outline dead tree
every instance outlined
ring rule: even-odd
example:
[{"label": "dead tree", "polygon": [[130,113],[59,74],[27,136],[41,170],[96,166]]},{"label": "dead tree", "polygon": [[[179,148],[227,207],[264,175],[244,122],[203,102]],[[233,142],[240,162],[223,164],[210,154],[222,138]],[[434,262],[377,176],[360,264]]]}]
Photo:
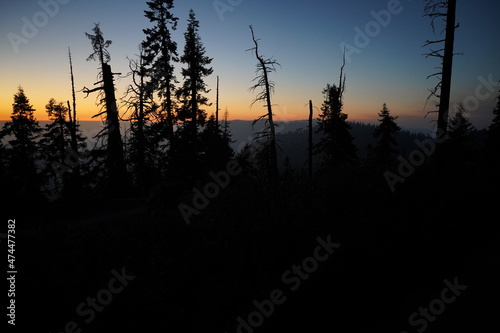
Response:
[{"label": "dead tree", "polygon": [[86,60],[99,60],[101,67],[101,74],[102,80],[93,85],[102,84],[101,86],[91,89],[84,87],[83,91],[88,95],[92,92],[101,91],[104,93],[104,97],[101,101],[105,101],[104,108],[105,110],[93,116],[93,118],[100,116],[105,115],[106,125],[104,131],[107,137],[107,168],[109,180],[109,191],[119,193],[126,187],[126,168],[124,156],[123,144],[120,132],[119,118],[115,94],[114,79],[113,75],[118,75],[122,73],[112,73],[111,67],[108,63],[110,60],[110,55],[107,49],[112,42],[110,40],[104,41],[103,35],[97,23],[93,30],[95,34],[93,35],[86,33],[86,35],[91,41],[94,51]]},{"label": "dead tree", "polygon": [[[79,125],[77,119],[75,86],[71,51],[68,46],[68,54],[69,60],[70,74],[72,93],[72,108],[69,99],[67,102],[68,110],[69,122],[68,126],[70,135],[70,144],[71,150],[67,155],[78,156],[79,148],[79,142],[82,138],[78,133],[78,129]],[[72,172],[71,179],[69,190],[69,194],[74,197],[78,198],[81,194],[82,188],[81,175],[80,164],[78,160]]]},{"label": "dead tree", "polygon": [[[438,108],[437,137],[446,137],[448,129],[448,118],[450,102],[452,69],[453,65],[455,29],[459,27],[456,23],[456,0],[425,0],[425,15],[431,19],[431,26],[435,32],[435,23],[436,19],[442,18],[445,24],[445,38],[440,40],[427,40],[424,46],[426,46],[445,43],[443,47],[439,49],[432,49],[426,55],[426,57],[438,57],[442,62],[441,67],[441,71],[428,76],[428,78],[435,76],[441,76],[439,83],[431,90],[428,99],[434,96],[439,99]],[[437,144],[437,159],[438,165],[442,165],[443,151],[443,144]]]},{"label": "dead tree", "polygon": [[308,167],[309,177],[313,177],[313,104],[311,99],[309,102],[309,115],[308,136]]},{"label": "dead tree", "polygon": [[150,117],[155,116],[157,107],[153,100],[153,92],[146,81],[148,76],[142,45],[139,49],[140,53],[137,60],[129,59],[129,67],[130,71],[127,75],[132,77],[132,84],[129,85],[125,94],[122,100],[126,106],[127,111],[131,111],[130,116],[125,120],[130,121],[130,127],[132,134],[130,149],[130,159],[133,165],[136,187],[140,190],[145,190],[147,183],[148,170],[147,169],[148,163],[153,157],[153,153],[150,148],[150,141],[147,137],[148,124],[151,120]]},{"label": "dead tree", "polygon": [[68,112],[70,123],[71,145],[72,150],[76,153],[78,148],[77,143],[77,137],[76,133],[78,124],[77,125],[76,112],[76,99],[74,79],[71,50],[68,47],[68,53],[70,70],[70,74],[72,90],[72,109],[68,100]]},{"label": "dead tree", "polygon": [[215,118],[217,126],[218,128],[219,120],[219,76],[217,76],[216,96],[216,109]]},{"label": "dead tree", "polygon": [[274,82],[269,80],[269,73],[276,71],[276,65],[280,66],[279,63],[271,58],[265,59],[259,54],[258,41],[255,37],[252,26],[250,25],[251,34],[255,47],[254,47],[246,51],[254,51],[258,62],[256,72],[257,76],[253,80],[257,83],[249,89],[252,91],[256,91],[254,90],[261,87],[262,91],[258,93],[252,104],[252,105],[258,102],[263,102],[265,103],[264,107],[267,107],[267,113],[257,118],[253,123],[254,125],[258,120],[266,119],[266,126],[264,130],[257,134],[256,139],[265,139],[266,143],[263,151],[269,155],[269,172],[271,180],[276,181],[278,174],[277,161],[276,140],[275,125],[273,117],[271,98],[271,94],[274,90]]}]

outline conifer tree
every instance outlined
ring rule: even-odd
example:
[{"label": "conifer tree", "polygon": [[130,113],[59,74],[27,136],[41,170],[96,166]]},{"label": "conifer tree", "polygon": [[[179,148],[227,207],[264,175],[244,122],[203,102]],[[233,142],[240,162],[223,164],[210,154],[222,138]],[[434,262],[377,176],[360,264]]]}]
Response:
[{"label": "conifer tree", "polygon": [[154,26],[150,28],[142,29],[147,38],[142,42],[144,66],[146,69],[146,74],[149,78],[148,86],[151,91],[157,93],[161,101],[160,108],[156,109],[158,125],[154,127],[158,129],[158,140],[165,138],[171,141],[173,140],[176,118],[174,112],[176,106],[174,97],[175,95],[175,83],[177,83],[176,77],[174,73],[174,63],[179,61],[176,42],[172,40],[171,32],[176,30],[178,18],[171,13],[173,7],[173,0],[155,0],[147,2],[149,9],[144,11],[146,17]]},{"label": "conifer tree", "polygon": [[473,142],[477,133],[476,129],[465,114],[465,110],[464,105],[460,104],[456,113],[454,116],[450,117],[448,125],[448,144],[450,148],[449,154],[453,162],[459,160],[463,161],[471,158]]},{"label": "conifer tree", "polygon": [[353,142],[353,138],[350,133],[351,126],[347,122],[348,115],[342,112],[343,106],[343,96],[345,89],[345,76],[343,72],[344,65],[341,69],[339,86],[327,84],[323,92],[325,99],[321,109],[321,113],[319,119],[319,130],[323,135],[321,141],[316,145],[317,151],[323,153],[325,167],[336,169],[353,163],[357,159],[356,154],[356,148]]},{"label": "conifer tree", "polygon": [[184,52],[180,59],[180,61],[187,66],[181,69],[181,73],[184,79],[183,85],[177,90],[176,94],[180,104],[177,111],[178,120],[182,122],[182,126],[176,132],[175,138],[176,142],[174,149],[169,155],[169,168],[171,176],[182,177],[186,183],[191,183],[195,182],[204,176],[204,167],[203,163],[204,146],[200,139],[199,127],[204,126],[206,121],[206,112],[202,107],[211,105],[208,101],[207,97],[203,95],[209,92],[203,79],[213,73],[213,69],[209,65],[211,64],[212,58],[207,57],[199,33],[199,22],[196,18],[193,10],[190,10],[188,20],[187,30],[184,34],[185,40]]},{"label": "conifer tree", "polygon": [[8,157],[9,163],[10,179],[12,187],[12,193],[14,197],[20,197],[38,199],[41,194],[40,188],[41,184],[41,180],[38,171],[39,167],[37,165],[41,160],[38,140],[41,134],[42,130],[34,115],[34,109],[26,95],[23,88],[19,85],[17,93],[14,96],[13,110],[11,116],[11,120],[5,123],[0,133],[0,141],[8,136],[8,145],[4,152]]},{"label": "conifer tree", "polygon": [[208,169],[207,171],[222,170],[234,153],[230,145],[231,142],[230,137],[231,135],[228,129],[222,130],[219,125],[215,116],[212,114],[207,121],[203,130],[200,135],[201,141],[203,145],[205,165]]},{"label": "conifer tree", "polygon": [[[69,108],[65,106],[63,102],[57,102],[51,98],[46,106],[46,111],[52,123],[46,125],[41,142],[41,148],[47,161],[45,173],[49,178],[48,181],[55,184],[54,191],[51,191],[50,195],[56,198],[68,198],[74,195],[78,195],[79,188],[79,184],[75,183],[80,180],[73,177],[79,170],[80,158],[85,155],[83,151],[86,146],[84,137],[81,134],[77,127],[73,128],[73,124],[67,119],[70,113]],[[77,143],[77,150],[73,150],[73,135]]]},{"label": "conifer tree", "polygon": [[397,124],[395,120],[398,118],[391,115],[390,111],[384,102],[382,110],[378,114],[380,118],[378,119],[379,123],[373,134],[378,141],[373,151],[376,162],[385,166],[387,166],[395,161],[395,155],[399,152],[394,148],[398,144],[395,135],[402,129]]},{"label": "conifer tree", "polygon": [[488,128],[486,139],[486,153],[495,160],[497,163],[500,162],[500,92],[496,99],[497,103],[493,110],[493,114],[494,116],[492,122]]},{"label": "conifer tree", "polygon": [[189,126],[192,132],[196,135],[199,125],[204,125],[206,118],[206,112],[200,107],[212,105],[208,101],[208,97],[201,95],[209,92],[204,81],[204,77],[211,75],[213,71],[212,67],[208,67],[213,60],[205,55],[205,48],[202,43],[199,33],[199,22],[196,18],[194,11],[191,9],[189,13],[187,30],[184,34],[185,40],[184,54],[181,56],[180,61],[187,66],[181,69],[184,80],[182,87],[177,92],[178,97],[181,102],[181,106],[179,109],[179,118],[185,122],[189,120]]}]

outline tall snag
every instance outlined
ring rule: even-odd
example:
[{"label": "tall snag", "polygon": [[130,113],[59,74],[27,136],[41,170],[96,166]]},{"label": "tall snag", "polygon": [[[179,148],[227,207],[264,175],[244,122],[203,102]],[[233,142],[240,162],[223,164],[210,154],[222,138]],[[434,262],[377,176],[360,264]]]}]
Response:
[{"label": "tall snag", "polygon": [[[431,41],[427,40],[424,46],[436,44],[444,43],[444,47],[436,50],[432,49],[426,56],[439,58],[442,62],[441,72],[434,73],[427,77],[441,76],[441,80],[432,90],[428,99],[432,96],[439,98],[438,109],[437,137],[443,137],[447,135],[448,127],[448,118],[450,102],[452,69],[453,65],[455,30],[460,25],[456,25],[456,0],[425,0],[425,15],[430,17],[433,30],[435,30],[435,20],[442,17],[445,24],[445,39]],[[436,149],[438,166],[442,164],[444,144],[438,144]]]},{"label": "tall snag", "polygon": [[313,177],[313,104],[311,99],[309,102],[309,110],[308,131],[308,169],[309,177]]},{"label": "tall snag", "polygon": [[93,29],[94,35],[87,33],[85,34],[90,40],[94,51],[87,59],[87,61],[94,60],[98,60],[101,66],[101,71],[100,76],[103,80],[94,84],[102,83],[102,86],[92,89],[84,88],[83,91],[88,94],[99,90],[104,91],[105,110],[93,116],[93,118],[105,114],[106,124],[104,131],[107,136],[107,158],[106,158],[109,183],[109,191],[119,193],[126,187],[126,168],[123,148],[123,144],[120,132],[119,116],[116,101],[113,75],[118,73],[112,73],[111,67],[108,63],[110,60],[110,55],[107,49],[111,44],[111,40],[104,41],[104,39],[98,23]]},{"label": "tall snag", "polygon": [[280,66],[279,63],[271,58],[265,59],[259,54],[258,41],[255,37],[251,24],[250,27],[253,43],[256,46],[246,51],[254,51],[256,57],[259,62],[256,67],[256,77],[252,80],[258,82],[249,89],[254,92],[257,88],[262,88],[262,91],[258,93],[252,104],[252,105],[258,102],[263,102],[265,103],[264,107],[267,107],[267,113],[257,118],[253,123],[254,125],[258,120],[266,119],[266,126],[263,132],[258,133],[256,139],[265,139],[264,155],[268,155],[269,167],[269,175],[272,181],[277,180],[278,174],[277,160],[275,124],[273,119],[273,115],[271,99],[271,94],[274,90],[274,82],[269,80],[268,73],[276,71],[275,65]]},{"label": "tall snag", "polygon": [[126,107],[126,111],[131,113],[126,119],[130,122],[130,130],[132,135],[128,144],[128,158],[132,165],[134,186],[140,191],[144,192],[151,183],[159,180],[154,177],[153,166],[155,162],[158,164],[160,150],[159,148],[158,137],[153,129],[153,122],[158,124],[161,119],[155,119],[156,114],[158,107],[153,98],[153,91],[148,86],[147,81],[147,72],[142,45],[139,49],[140,53],[137,60],[133,59],[129,59],[129,67],[130,71],[127,75],[132,77],[132,82],[128,87],[126,92],[122,100]]}]

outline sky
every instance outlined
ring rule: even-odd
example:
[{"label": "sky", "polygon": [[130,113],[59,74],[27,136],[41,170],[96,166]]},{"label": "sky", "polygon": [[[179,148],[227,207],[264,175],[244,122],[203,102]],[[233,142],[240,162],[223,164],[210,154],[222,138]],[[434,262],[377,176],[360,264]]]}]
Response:
[{"label": "sky", "polygon": [[[425,103],[430,90],[436,85],[438,79],[426,77],[436,71],[440,60],[423,56],[430,49],[422,46],[426,40],[441,39],[440,28],[434,34],[428,18],[423,16],[424,1],[410,0],[298,0],[292,1],[272,0],[175,0],[172,13],[180,19],[173,37],[182,55],[189,8],[193,9],[200,23],[200,35],[208,56],[212,58],[213,74],[205,79],[210,92],[207,96],[214,105],[205,108],[208,114],[215,112],[216,76],[220,76],[220,107],[222,113],[227,108],[230,119],[254,119],[266,112],[262,104],[250,105],[256,94],[248,90],[255,75],[256,58],[248,49],[253,47],[249,25],[253,26],[262,55],[275,59],[281,65],[270,77],[276,83],[272,102],[277,119],[283,121],[306,119],[308,115],[308,101],[313,100],[316,117],[324,99],[322,91],[328,83],[338,83],[343,49],[347,51],[345,71],[347,78],[344,100],[344,111],[352,121],[375,122],[384,102],[398,119],[398,125],[408,128],[429,128],[434,126],[435,114],[424,115],[435,109],[433,102]],[[110,48],[112,72],[121,72],[123,77],[116,79],[116,97],[122,97],[131,79],[124,76],[128,71],[128,58],[136,58],[139,45],[144,38],[143,29],[151,26],[144,14],[146,0],[30,0],[14,1],[0,0],[0,120],[8,120],[12,111],[13,96],[21,85],[36,110],[35,115],[38,120],[47,120],[45,106],[51,97],[64,102],[71,99],[68,52],[71,47],[76,89],[93,86],[97,82],[98,62],[85,60],[93,51],[84,33],[91,31],[95,23],[99,22],[105,38],[113,41]],[[455,52],[464,54],[454,57],[451,105],[465,104],[471,121],[479,128],[487,127],[491,121],[500,78],[500,45],[498,37],[500,22],[497,18],[500,2],[495,0],[458,1]],[[78,117],[81,121],[88,120],[98,112],[95,93],[86,98],[80,91],[77,95]],[[176,63],[177,79],[182,82],[180,71],[182,64]]]}]

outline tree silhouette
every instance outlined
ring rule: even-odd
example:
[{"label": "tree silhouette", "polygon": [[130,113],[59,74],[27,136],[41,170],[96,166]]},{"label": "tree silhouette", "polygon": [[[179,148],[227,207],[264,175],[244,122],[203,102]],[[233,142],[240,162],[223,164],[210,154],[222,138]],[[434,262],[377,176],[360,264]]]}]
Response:
[{"label": "tree silhouette", "polygon": [[[438,57],[442,62],[441,71],[428,76],[428,78],[434,76],[441,76],[439,83],[431,90],[431,96],[435,96],[440,99],[437,104],[438,108],[438,114],[437,135],[441,137],[446,135],[448,128],[448,118],[450,101],[452,69],[453,65],[455,29],[459,26],[455,24],[456,16],[456,0],[425,0],[425,15],[430,17],[433,30],[435,30],[435,21],[439,18],[443,18],[445,25],[445,38],[440,40],[430,41],[426,41],[425,46],[444,43],[444,47],[440,49],[431,49],[426,57]],[[436,153],[438,165],[441,164],[443,157],[443,145],[438,144]]]},{"label": "tree silhouette", "polygon": [[179,61],[177,50],[177,43],[171,39],[171,30],[176,30],[178,18],[171,13],[173,6],[173,0],[156,0],[147,2],[149,9],[144,11],[146,18],[155,25],[152,28],[142,29],[147,38],[142,43],[144,61],[143,66],[147,69],[145,74],[149,77],[148,88],[157,93],[161,101],[161,107],[156,110],[158,124],[156,126],[161,134],[167,138],[171,145],[174,138],[174,127],[176,120],[174,115],[175,103],[175,83],[177,83],[173,63]]},{"label": "tree silhouette", "polygon": [[190,9],[187,30],[184,34],[185,40],[184,54],[181,56],[180,61],[188,66],[181,70],[184,80],[182,87],[178,90],[177,95],[181,103],[178,114],[180,119],[185,122],[190,118],[190,128],[196,136],[198,125],[204,125],[206,118],[206,113],[200,107],[205,105],[209,107],[208,98],[201,94],[209,92],[203,78],[212,74],[213,70],[210,66],[212,58],[205,56],[205,49],[201,41],[199,34],[199,23],[196,19],[194,11]]},{"label": "tree silhouette", "polygon": [[223,133],[225,137],[229,137],[231,136],[229,128],[230,124],[230,121],[228,121],[229,113],[229,112],[226,106],[226,108],[223,117]]},{"label": "tree silhouette", "polygon": [[348,115],[342,112],[343,106],[343,96],[345,89],[345,75],[343,72],[344,64],[341,68],[339,86],[327,84],[323,91],[325,98],[319,117],[319,130],[322,134],[322,138],[316,146],[317,151],[322,153],[324,158],[324,167],[328,169],[337,169],[352,163],[357,159],[356,154],[356,148],[353,142],[353,138],[350,133],[351,126],[347,122]]},{"label": "tree silhouette", "polygon": [[379,123],[373,134],[374,138],[378,139],[377,143],[373,150],[375,161],[381,165],[388,166],[395,161],[395,154],[399,153],[394,147],[398,144],[395,136],[401,129],[396,123],[395,119],[399,118],[391,115],[385,102],[382,109],[378,114],[380,118],[378,119]]},{"label": "tree silhouette", "polygon": [[113,193],[121,193],[127,186],[127,175],[123,148],[123,144],[120,132],[120,128],[118,110],[116,104],[115,91],[112,72],[109,63],[110,59],[110,55],[107,49],[112,43],[109,39],[105,41],[101,30],[99,24],[95,24],[93,30],[94,34],[85,33],[91,42],[94,51],[86,60],[99,60],[101,67],[100,75],[102,78],[102,86],[90,90],[85,87],[83,91],[88,94],[92,92],[100,90],[104,93],[105,110],[92,117],[96,117],[105,114],[106,125],[103,130],[107,138],[107,152],[106,161],[107,167],[108,189]]},{"label": "tree silhouette", "polygon": [[155,164],[159,164],[159,144],[164,138],[160,127],[164,128],[164,126],[152,126],[152,120],[157,124],[164,124],[160,119],[156,118],[158,106],[153,99],[153,92],[149,87],[147,81],[147,71],[145,64],[142,47],[140,47],[140,53],[137,60],[129,59],[129,64],[130,72],[127,74],[132,77],[132,82],[128,87],[124,97],[122,99],[127,109],[126,114],[130,112],[127,119],[130,123],[131,138],[128,143],[128,152],[129,160],[132,164],[134,185],[138,189],[140,193],[144,193],[154,180],[158,181],[158,174],[155,175]]},{"label": "tree silhouette", "polygon": [[[46,111],[49,117],[52,122],[46,125],[43,137],[40,141],[41,148],[48,163],[45,170],[46,175],[55,183],[54,190],[50,195],[56,198],[63,198],[67,199],[79,194],[79,184],[75,183],[76,179],[72,175],[78,170],[79,173],[80,156],[83,156],[82,151],[86,146],[85,139],[78,130],[78,127],[74,128],[72,123],[67,120],[71,111],[65,106],[63,102],[57,102],[51,98],[46,106]],[[77,144],[77,149],[73,150],[73,130]]]},{"label": "tree silhouette", "polygon": [[209,65],[213,60],[205,55],[205,49],[201,41],[199,34],[199,22],[196,18],[193,10],[190,10],[188,20],[187,30],[184,34],[185,40],[184,52],[180,59],[181,63],[187,65],[181,69],[181,73],[184,79],[183,85],[177,90],[176,95],[180,102],[177,112],[178,119],[182,122],[182,126],[178,128],[175,134],[175,147],[170,151],[168,163],[170,176],[183,179],[189,184],[196,182],[202,177],[204,168],[203,161],[204,148],[198,132],[200,126],[205,125],[206,119],[206,113],[201,107],[205,105],[209,107],[208,98],[202,95],[209,92],[203,78],[213,73],[213,69]]},{"label": "tree silhouette", "polygon": [[447,144],[449,147],[449,152],[447,152],[450,157],[449,158],[451,163],[463,162],[467,160],[472,160],[472,158],[474,140],[477,134],[477,130],[466,116],[464,106],[460,104],[456,113],[454,116],[450,117],[448,125],[448,137]]},{"label": "tree silhouette", "polygon": [[26,198],[39,199],[41,195],[40,189],[41,181],[38,172],[37,161],[41,159],[38,140],[41,134],[42,130],[34,116],[34,110],[23,89],[20,85],[17,92],[14,96],[13,110],[11,116],[11,120],[5,123],[0,133],[0,140],[9,137],[8,146],[5,152],[7,154],[9,163],[8,168],[11,173],[11,177],[13,196],[18,198],[22,197]]},{"label": "tree silhouette", "polygon": [[257,76],[252,80],[257,82],[249,90],[254,91],[257,89],[261,89],[252,103],[252,105],[258,102],[263,102],[267,109],[267,113],[258,117],[253,123],[253,125],[260,120],[265,119],[265,129],[257,134],[255,139],[262,143],[257,152],[259,162],[263,163],[264,169],[268,171],[269,177],[272,181],[276,181],[278,176],[276,141],[275,123],[274,123],[271,99],[271,93],[274,92],[274,82],[269,79],[269,73],[276,71],[276,65],[281,66],[278,62],[272,58],[266,59],[259,53],[258,39],[255,38],[254,32],[252,26],[250,26],[253,42],[255,46],[247,51],[254,51],[258,62],[256,69]]},{"label": "tree silhouette", "polygon": [[486,147],[486,153],[491,162],[488,163],[492,163],[497,166],[500,162],[500,92],[499,95],[496,97],[497,103],[493,110],[493,114],[494,116],[492,121],[487,131],[486,142],[485,141]]},{"label": "tree silhouette", "polygon": [[205,164],[207,171],[223,170],[231,157],[233,157],[234,153],[230,145],[231,141],[231,135],[228,129],[225,131],[221,130],[220,126],[216,120],[216,117],[212,114],[209,118],[203,130],[200,134],[201,141],[203,145]]},{"label": "tree silhouette", "polygon": [[70,126],[71,138],[71,146],[73,151],[77,151],[78,147],[77,129],[78,125],[77,116],[76,97],[74,79],[71,50],[68,47],[68,55],[69,61],[70,73],[72,92],[72,104],[73,108],[72,111],[68,100],[68,113]]},{"label": "tree silhouette", "polygon": [[308,130],[308,173],[309,177],[313,177],[313,104],[311,99],[309,102],[309,109]]},{"label": "tree silhouette", "polygon": [[[68,55],[69,61],[72,96],[72,109],[69,101],[67,102],[68,108],[69,125],[71,140],[71,153],[77,156],[81,145],[80,143],[86,139],[81,136],[79,129],[79,123],[77,117],[77,109],[75,87],[73,70],[72,57],[70,48],[68,46]],[[64,194],[78,198],[81,194],[83,186],[82,181],[80,165],[79,161],[75,161],[74,166],[66,189],[69,189]]]}]

